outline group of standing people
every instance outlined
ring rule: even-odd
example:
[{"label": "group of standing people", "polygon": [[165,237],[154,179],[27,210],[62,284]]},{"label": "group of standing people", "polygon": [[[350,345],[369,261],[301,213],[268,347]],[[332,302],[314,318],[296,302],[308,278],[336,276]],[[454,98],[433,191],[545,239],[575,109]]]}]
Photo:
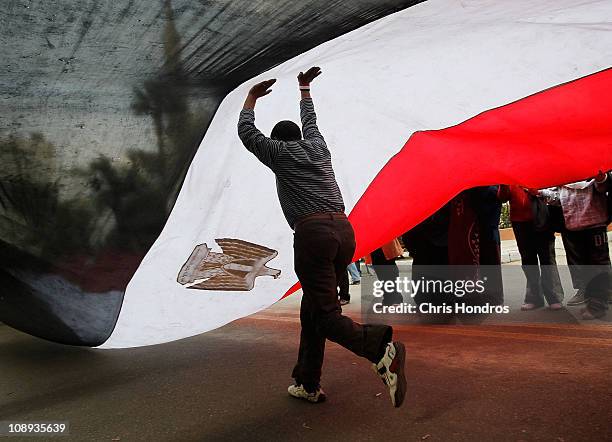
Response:
[{"label": "group of standing people", "polygon": [[[580,312],[582,318],[588,320],[603,317],[612,299],[612,289],[610,283],[610,255],[606,228],[612,220],[612,174],[601,172],[596,176],[586,180],[546,189],[536,190],[513,185],[483,186],[462,192],[431,216],[400,237],[413,259],[412,278],[441,279],[445,277],[460,278],[487,278],[487,291],[473,302],[498,305],[503,303],[503,286],[501,274],[501,256],[499,224],[502,204],[509,201],[510,218],[526,280],[526,287],[522,311],[534,310],[548,305],[551,310],[563,309],[564,295],[556,260],[555,245],[556,234],[560,234],[563,243],[575,293],[567,302],[568,306],[584,305]],[[371,253],[371,262],[379,280],[394,280],[400,274],[394,259],[400,256],[397,239]],[[453,302],[452,297],[442,293],[420,293],[415,298],[416,303],[431,302],[436,303]],[[393,305],[404,301],[400,293],[386,293],[382,304]]]},{"label": "group of standing people", "polygon": [[551,310],[561,310],[564,296],[557,266],[555,250],[555,235],[560,232],[573,285],[577,292],[566,302],[568,306],[585,305],[580,311],[582,319],[589,320],[604,316],[612,299],[612,292],[610,284],[610,256],[606,226],[611,222],[612,206],[609,199],[612,188],[612,178],[609,173],[601,172],[593,178],[556,187],[537,190],[513,186],[500,186],[499,196],[501,200],[510,202],[510,217],[527,282],[523,310],[532,310],[542,307],[547,303]]},{"label": "group of standing people", "polygon": [[[532,277],[531,290],[524,306],[528,309],[543,305],[542,293],[549,303],[549,295],[554,302],[563,299],[563,292],[557,283],[558,275],[554,258],[554,231],[560,232],[565,251],[573,286],[577,292],[568,300],[567,305],[585,305],[581,310],[582,318],[588,320],[603,317],[608,309],[608,304],[612,302],[611,265],[607,231],[607,226],[612,220],[612,173],[599,172],[595,177],[585,180],[547,189],[527,191],[534,200],[536,208],[533,212],[538,215],[534,222],[535,238],[543,237],[552,250],[551,269],[540,273],[540,295],[537,291],[535,273]],[[525,250],[533,250],[533,246],[525,246]]]},{"label": "group of standing people", "polygon": [[[467,279],[486,278],[488,282],[486,292],[477,299],[469,299],[474,303],[487,303],[498,305],[503,304],[503,287],[501,275],[501,255],[499,229],[499,224],[501,213],[501,202],[498,197],[499,186],[483,186],[464,191],[424,221],[401,236],[401,241],[413,259],[412,272],[413,279],[423,278],[428,280]],[[400,272],[395,260],[402,256],[404,251],[398,238],[375,250],[365,259],[366,263],[371,263],[378,279],[382,281],[395,281]],[[453,295],[446,293],[420,292],[414,298],[417,304],[428,302],[436,304],[453,303]],[[396,291],[384,292],[382,305],[398,305],[405,301],[402,294]]]}]

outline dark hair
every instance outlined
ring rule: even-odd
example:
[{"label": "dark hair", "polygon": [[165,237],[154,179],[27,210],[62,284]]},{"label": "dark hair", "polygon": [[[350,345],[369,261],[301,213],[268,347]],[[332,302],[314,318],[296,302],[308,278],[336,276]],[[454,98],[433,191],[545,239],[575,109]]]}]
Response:
[{"label": "dark hair", "polygon": [[274,140],[285,141],[297,141],[302,139],[302,134],[300,129],[298,125],[290,120],[284,120],[277,123],[272,130],[270,137]]}]

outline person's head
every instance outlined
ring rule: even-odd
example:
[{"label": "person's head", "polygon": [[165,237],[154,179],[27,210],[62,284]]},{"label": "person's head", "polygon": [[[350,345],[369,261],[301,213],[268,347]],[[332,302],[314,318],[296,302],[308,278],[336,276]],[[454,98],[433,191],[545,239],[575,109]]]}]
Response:
[{"label": "person's head", "polygon": [[284,120],[277,123],[272,130],[270,137],[271,139],[276,140],[288,142],[291,141],[297,141],[302,139],[302,135],[301,131],[299,127],[295,122]]}]

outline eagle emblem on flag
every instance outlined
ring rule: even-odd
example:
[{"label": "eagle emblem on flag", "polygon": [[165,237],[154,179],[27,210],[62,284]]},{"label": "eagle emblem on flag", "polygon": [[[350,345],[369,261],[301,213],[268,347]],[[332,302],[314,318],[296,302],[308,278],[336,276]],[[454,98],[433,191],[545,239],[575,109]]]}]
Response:
[{"label": "eagle emblem on flag", "polygon": [[182,267],[178,275],[177,282],[189,288],[205,290],[228,291],[249,291],[254,288],[255,280],[258,276],[271,276],[276,279],[281,274],[280,270],[267,267],[267,263],[278,255],[278,251],[239,239],[223,238],[214,240],[222,248],[222,253],[214,252],[205,243],[196,246],[188,259]]}]

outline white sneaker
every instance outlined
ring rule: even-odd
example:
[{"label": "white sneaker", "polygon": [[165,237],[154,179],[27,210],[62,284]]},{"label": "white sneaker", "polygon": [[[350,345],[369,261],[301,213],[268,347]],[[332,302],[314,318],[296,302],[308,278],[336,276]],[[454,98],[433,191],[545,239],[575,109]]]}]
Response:
[{"label": "white sneaker", "polygon": [[288,387],[288,392],[290,396],[308,401],[312,403],[318,403],[326,401],[326,396],[324,392],[320,387],[315,392],[311,393],[307,392],[303,386],[304,385],[297,385],[293,384]]},{"label": "white sneaker", "polygon": [[400,407],[404,401],[407,385],[404,371],[405,361],[405,348],[402,342],[395,341],[388,343],[383,357],[377,364],[373,364],[373,369],[381,378],[384,384],[388,387],[392,403],[396,407]]}]

